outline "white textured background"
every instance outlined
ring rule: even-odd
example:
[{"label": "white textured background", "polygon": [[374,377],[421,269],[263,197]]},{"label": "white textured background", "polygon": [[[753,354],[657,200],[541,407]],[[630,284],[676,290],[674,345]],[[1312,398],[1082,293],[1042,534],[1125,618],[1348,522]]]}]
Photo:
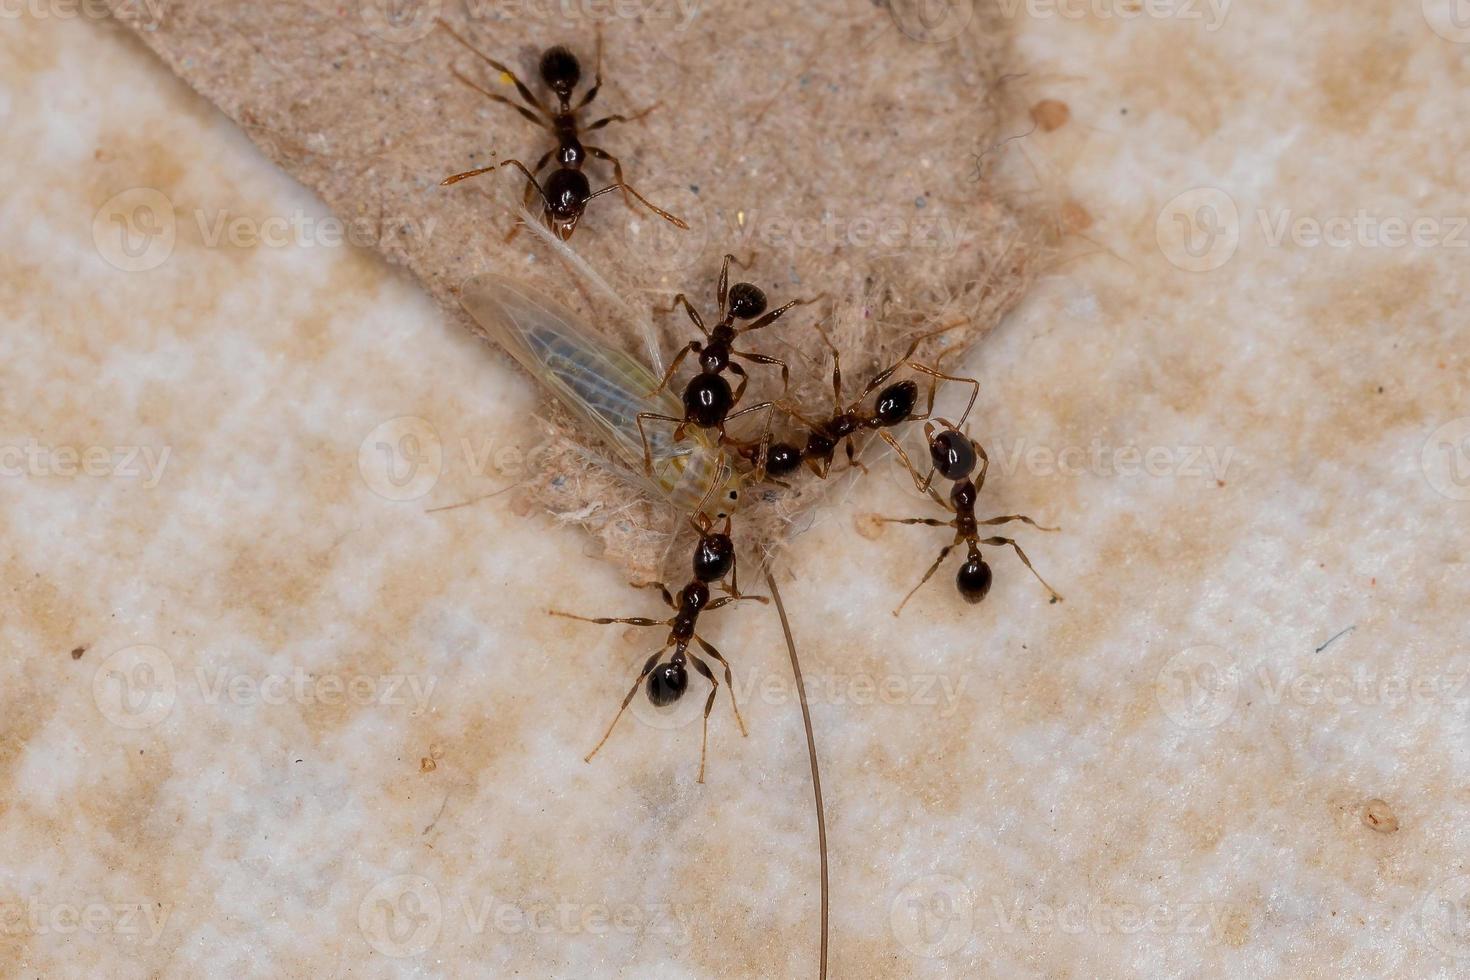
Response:
[{"label": "white textured background", "polygon": [[[1470,351],[1460,297],[1470,285],[1465,104],[1470,46],[1438,2],[1215,7],[1015,2],[1020,86],[1071,106],[1068,124],[1008,145],[1008,167],[1045,195],[1071,200],[1074,252],[966,365],[984,384],[976,429],[994,460],[982,510],[1030,513],[1065,530],[1018,536],[1067,601],[1055,606],[1010,555],[994,554],[997,584],[984,606],[964,607],[942,576],[896,621],[887,612],[944,541],[941,531],[895,527],[873,537],[869,513],[927,513],[886,466],[798,541],[788,597],[812,690],[833,835],[833,976],[1460,976],[1470,972],[1470,662],[1464,609],[1470,601]],[[738,740],[724,698],[715,707],[709,783],[697,786],[698,723],[631,718],[592,766],[582,764],[652,637],[546,619],[550,604],[609,615],[653,612],[577,535],[495,498],[449,512],[427,512],[510,484],[532,391],[493,355],[446,326],[409,283],[362,251],[329,245],[321,210],[120,30],[56,4],[32,4],[0,19],[0,187],[0,971],[9,976],[809,976],[815,971],[815,858],[804,747],[774,615],[744,608],[711,615],[710,638],[732,658],[752,737]],[[166,196],[123,199],[137,222],[173,212],[176,229],[136,257],[119,252],[113,195],[141,186]],[[297,221],[283,246],[210,238],[220,219]],[[396,489],[378,443],[418,459],[417,481]]]}]

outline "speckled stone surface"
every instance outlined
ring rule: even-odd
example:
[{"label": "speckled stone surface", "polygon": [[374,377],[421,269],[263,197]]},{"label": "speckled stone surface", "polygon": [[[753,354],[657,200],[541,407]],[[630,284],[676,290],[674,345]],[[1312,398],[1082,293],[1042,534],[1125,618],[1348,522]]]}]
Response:
[{"label": "speckled stone surface", "polygon": [[[963,606],[941,575],[896,620],[888,612],[945,540],[937,529],[873,525],[870,514],[932,514],[886,461],[797,540],[786,595],[805,662],[828,794],[832,860],[832,976],[1462,976],[1470,971],[1470,575],[1470,351],[1464,320],[1469,39],[1441,4],[1075,5],[1014,2],[1009,9],[1028,93],[1068,105],[1003,150],[1016,179],[1067,203],[1073,251],[965,365],[983,382],[975,429],[993,460],[981,510],[1062,525],[1015,536],[1067,601],[1053,606],[1014,556],[995,550],[996,585],[983,606]],[[590,766],[582,761],[651,646],[650,633],[548,619],[545,609],[651,616],[657,601],[585,554],[586,538],[497,498],[439,511],[514,483],[533,391],[487,350],[452,328],[405,279],[359,249],[329,243],[327,215],[122,31],[55,6],[0,22],[0,174],[0,542],[0,972],[7,976],[814,976],[817,866],[803,740],[775,615],[756,607],[711,613],[709,637],[731,657],[750,737],[739,739],[723,693],[714,710],[708,782],[698,786],[698,698],[668,718],[639,707]]]}]

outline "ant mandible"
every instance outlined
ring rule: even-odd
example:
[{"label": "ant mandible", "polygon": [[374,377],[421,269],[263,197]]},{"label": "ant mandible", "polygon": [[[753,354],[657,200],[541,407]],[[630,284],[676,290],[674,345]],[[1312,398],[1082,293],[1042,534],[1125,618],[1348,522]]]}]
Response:
[{"label": "ant mandible", "polygon": [[[902,357],[872,378],[855,401],[843,404],[840,353],[823,332],[823,337],[833,354],[833,413],[824,420],[813,420],[786,406],[782,409],[808,428],[805,448],[784,441],[772,444],[767,453],[766,472],[778,477],[793,471],[804,461],[820,479],[828,476],[839,446],[844,444],[849,465],[867,470],[857,459],[852,437],[863,429],[871,429],[901,453],[896,440],[886,431],[906,421],[918,421],[931,418],[938,384],[942,380],[959,382],[973,386],[962,420],[967,416],[978,394],[978,382],[974,379],[942,373],[939,368],[944,352],[932,367],[913,361],[913,356],[923,341],[960,325],[956,323],[917,337]],[[910,378],[890,384],[880,391],[870,412],[864,409],[866,399],[904,365],[932,378],[924,413],[913,415],[918,397],[918,384]]]},{"label": "ant mandible", "polygon": [[[930,578],[954,548],[963,543],[967,546],[967,556],[956,575],[956,586],[962,597],[971,604],[979,603],[987,595],[992,583],[992,571],[981,555],[979,546],[1010,546],[1025,565],[1049,592],[1054,603],[1063,599],[1040,575],[1015,539],[999,536],[980,538],[979,528],[1019,521],[1044,531],[1055,531],[1059,529],[1041,526],[1025,515],[1007,515],[979,521],[974,514],[979,490],[983,487],[989,462],[983,446],[959,431],[959,425],[939,418],[942,429],[936,430],[934,422],[925,422],[925,435],[933,466],[929,474],[921,480],[906,454],[896,446],[899,457],[919,489],[955,515],[949,522],[931,518],[878,518],[884,522],[955,528],[955,539],[943,548],[924,576],[892,613],[897,617],[908,601]],[[932,488],[935,472],[954,483],[947,501]],[[975,474],[977,458],[981,466]]]},{"label": "ant mandible", "polygon": [[[718,283],[717,299],[722,319],[710,330],[682,292],[677,294],[666,313],[682,304],[689,318],[705,337],[705,341],[693,340],[680,350],[665,373],[660,384],[650,395],[656,394],[668,385],[678,367],[690,352],[698,355],[702,374],[719,374],[728,369],[741,379],[733,394],[733,402],[739,402],[749,380],[745,370],[731,359],[736,357],[755,363],[780,365],[784,390],[789,384],[789,366],[782,360],[758,353],[736,350],[733,345],[738,337],[771,325],[795,306],[815,302],[807,299],[793,300],[767,313],[768,301],[763,290],[748,281],[729,284],[729,267],[735,255],[725,254]],[[733,322],[737,320],[752,321],[738,327]]]},{"label": "ant mandible", "polygon": [[[705,706],[698,782],[703,783],[707,750],[708,720],[720,685],[707,664],[688,647],[695,642],[705,654],[722,665],[727,688],[742,737],[747,733],[735,699],[731,667],[720,652],[695,632],[700,614],[743,599],[767,604],[768,597],[742,594],[738,591],[736,551],[730,534],[731,520],[727,515],[721,530],[715,532],[713,521],[700,511],[698,518],[690,520],[699,536],[693,555],[693,579],[674,597],[663,582],[635,583],[633,587],[658,589],[665,603],[676,611],[672,617],[662,621],[639,617],[585,617],[551,609],[550,615],[598,624],[625,624],[644,627],[669,627],[669,633],[662,647],[648,658],[598,745],[583,758],[588,762],[603,746],[641,686],[645,684],[648,701],[660,708],[677,702],[688,688],[688,665],[692,665],[711,685]],[[709,586],[723,582],[727,575],[731,581],[724,596],[711,600]],[[666,662],[660,658],[672,646],[674,651]]]},{"label": "ant mandible", "polygon": [[[441,19],[437,25],[489,66],[510,79],[529,108],[484,88],[451,67],[457,79],[494,101],[509,105],[531,122],[551,132],[558,145],[547,151],[531,170],[517,159],[452,175],[440,182],[443,187],[509,165],[517,167],[529,180],[523,201],[529,207],[533,194],[539,194],[543,203],[543,216],[547,226],[563,240],[570,239],[589,201],[620,188],[629,207],[633,207],[630,195],[664,219],[684,230],[689,227],[683,220],[654,205],[624,180],[620,160],[602,148],[581,142],[576,114],[594,100],[601,87],[601,38],[598,42],[598,66],[593,83],[574,107],[571,103],[572,92],[582,76],[579,60],[567,47],[558,45],[545,50],[539,62],[539,75],[558,99],[558,109],[550,111],[508,67],[479,51]],[[614,182],[594,193],[582,168],[588,156],[611,163],[614,174]],[[614,113],[581,128],[581,134],[598,130],[613,122],[629,122],[645,117],[656,105],[628,117]],[[541,184],[536,177],[555,156],[558,166]]]}]

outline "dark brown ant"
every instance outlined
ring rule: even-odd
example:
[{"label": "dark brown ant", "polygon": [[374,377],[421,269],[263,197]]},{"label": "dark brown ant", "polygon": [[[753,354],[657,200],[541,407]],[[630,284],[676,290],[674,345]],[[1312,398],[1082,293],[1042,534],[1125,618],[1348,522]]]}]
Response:
[{"label": "dark brown ant", "polygon": [[[954,324],[916,338],[902,357],[872,378],[856,400],[844,406],[839,352],[826,336],[822,334],[833,354],[833,413],[826,419],[814,420],[787,406],[780,407],[807,428],[805,447],[800,448],[789,442],[775,442],[768,448],[765,472],[778,478],[793,471],[804,461],[820,479],[828,476],[839,446],[844,444],[849,465],[867,471],[857,459],[852,437],[865,429],[874,430],[897,451],[899,445],[886,430],[908,421],[927,420],[932,414],[938,384],[941,380],[960,382],[973,386],[962,420],[967,416],[978,394],[978,382],[974,379],[941,373],[937,365],[944,355],[931,367],[911,360],[923,340],[959,326]],[[933,378],[923,414],[914,415],[918,397],[918,384],[910,378],[890,384],[880,390],[871,410],[865,408],[866,399],[904,365]]]},{"label": "dark brown ant", "polygon": [[[665,373],[660,384],[650,395],[655,395],[669,384],[675,372],[689,353],[698,354],[701,374],[719,374],[727,370],[741,377],[733,395],[733,402],[739,402],[749,381],[745,369],[731,359],[736,357],[755,363],[780,365],[784,390],[789,385],[789,366],[782,360],[758,353],[736,350],[733,345],[739,336],[761,329],[775,322],[793,307],[816,301],[797,299],[767,313],[768,301],[763,290],[748,281],[729,284],[729,265],[736,258],[731,254],[725,254],[718,283],[717,298],[722,319],[710,330],[682,292],[677,294],[666,313],[682,304],[689,318],[705,337],[705,341],[693,340],[681,349]],[[735,320],[753,321],[736,327]]]},{"label": "dark brown ant", "polygon": [[[598,624],[624,624],[647,627],[667,626],[670,631],[662,647],[648,658],[603,737],[583,759],[589,762],[605,743],[639,689],[646,682],[647,697],[654,706],[665,707],[681,699],[688,685],[687,665],[691,665],[712,684],[704,708],[704,721],[698,782],[703,782],[707,749],[708,721],[719,685],[708,665],[688,647],[695,642],[705,654],[722,665],[734,712],[742,737],[747,733],[736,702],[730,665],[718,650],[697,634],[696,627],[700,614],[742,599],[768,603],[767,596],[745,595],[738,591],[737,562],[728,515],[721,530],[715,532],[713,521],[701,513],[691,521],[699,536],[692,559],[693,579],[674,597],[664,582],[635,583],[633,587],[658,589],[665,603],[675,610],[673,617],[662,621],[645,618],[590,618],[551,609],[550,615]],[[710,585],[722,583],[728,575],[730,583],[723,597],[710,599]],[[660,658],[672,646],[673,653],[666,662]]]},{"label": "dark brown ant", "polygon": [[[602,148],[581,142],[576,115],[594,100],[601,87],[601,41],[599,36],[597,69],[593,83],[574,107],[571,103],[572,92],[582,76],[579,60],[568,48],[558,45],[545,50],[539,62],[539,75],[558,100],[558,108],[552,112],[507,66],[483,54],[440,19],[437,24],[468,50],[498,72],[510,79],[530,109],[479,85],[454,69],[450,69],[460,81],[496,102],[509,105],[528,120],[550,131],[558,143],[530,169],[515,159],[453,175],[440,182],[443,187],[508,165],[517,167],[529,180],[523,201],[529,207],[534,194],[541,195],[545,224],[563,240],[570,239],[589,201],[620,188],[627,204],[632,207],[630,195],[655,213],[681,229],[688,229],[686,222],[651,203],[623,179],[621,161]],[[614,175],[613,183],[593,193],[583,168],[588,156],[612,164]],[[656,105],[630,116],[608,115],[580,129],[583,134],[600,129],[613,122],[631,122],[645,117]],[[555,156],[558,166],[541,184],[536,177]]]},{"label": "dark brown ant", "polygon": [[[979,603],[987,595],[992,583],[992,571],[981,555],[979,546],[1010,546],[1025,565],[1049,592],[1054,603],[1063,598],[1042,578],[1014,539],[999,536],[980,539],[978,528],[1019,521],[1045,531],[1054,531],[1058,528],[1043,527],[1025,515],[1006,515],[979,522],[974,514],[979,490],[983,488],[989,461],[982,445],[959,431],[959,425],[938,419],[943,428],[936,430],[935,422],[925,422],[925,432],[932,463],[931,472],[921,480],[906,454],[895,445],[900,458],[919,489],[955,515],[949,522],[931,518],[878,518],[884,522],[955,528],[955,539],[943,548],[924,576],[892,613],[896,617],[910,598],[926,583],[955,547],[964,542],[968,555],[956,574],[956,586],[962,597],[971,604]],[[947,501],[932,488],[935,473],[954,483]],[[978,458],[980,471],[972,478]]]}]

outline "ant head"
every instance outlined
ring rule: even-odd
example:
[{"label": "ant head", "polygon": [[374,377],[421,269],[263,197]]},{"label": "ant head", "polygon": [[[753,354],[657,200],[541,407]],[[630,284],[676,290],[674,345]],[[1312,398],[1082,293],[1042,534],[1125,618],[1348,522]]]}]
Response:
[{"label": "ant head", "polygon": [[693,558],[693,572],[695,579],[703,583],[711,583],[721,581],[730,573],[735,561],[735,550],[730,533],[731,519],[726,515],[723,532],[713,532],[713,522],[701,513],[694,524],[700,533],[700,539],[696,546]]},{"label": "ant head", "polygon": [[686,668],[682,663],[670,662],[656,665],[647,680],[647,695],[650,702],[659,707],[665,707],[679,700],[688,687],[688,677]]},{"label": "ant head", "polygon": [[959,568],[956,575],[957,588],[963,598],[972,605],[982,601],[989,592],[992,582],[992,572],[989,566],[977,552],[973,552]]},{"label": "ant head", "polygon": [[564,168],[553,171],[546,180],[544,190],[548,223],[562,241],[570,238],[584,210],[590,195],[590,186],[586,177],[581,171]]},{"label": "ant head", "polygon": [[575,55],[565,46],[558,45],[546,50],[540,59],[539,70],[542,79],[563,102],[568,100],[572,91],[580,79],[580,64]]},{"label": "ant head", "polygon": [[780,476],[792,473],[802,462],[802,452],[795,446],[789,443],[779,442],[771,444],[768,448],[766,464],[766,472],[771,475]]},{"label": "ant head", "polygon": [[745,320],[753,319],[763,314],[767,308],[767,297],[759,287],[747,282],[737,282],[731,286],[728,296],[728,314],[734,318]]},{"label": "ant head", "polygon": [[912,380],[904,380],[888,386],[881,391],[875,403],[874,420],[880,427],[892,427],[908,419],[912,413],[918,397],[918,384]]},{"label": "ant head", "polygon": [[973,472],[976,462],[976,454],[971,440],[962,433],[953,429],[945,429],[932,436],[929,445],[932,463],[937,471],[946,479],[953,481],[965,479]]}]

